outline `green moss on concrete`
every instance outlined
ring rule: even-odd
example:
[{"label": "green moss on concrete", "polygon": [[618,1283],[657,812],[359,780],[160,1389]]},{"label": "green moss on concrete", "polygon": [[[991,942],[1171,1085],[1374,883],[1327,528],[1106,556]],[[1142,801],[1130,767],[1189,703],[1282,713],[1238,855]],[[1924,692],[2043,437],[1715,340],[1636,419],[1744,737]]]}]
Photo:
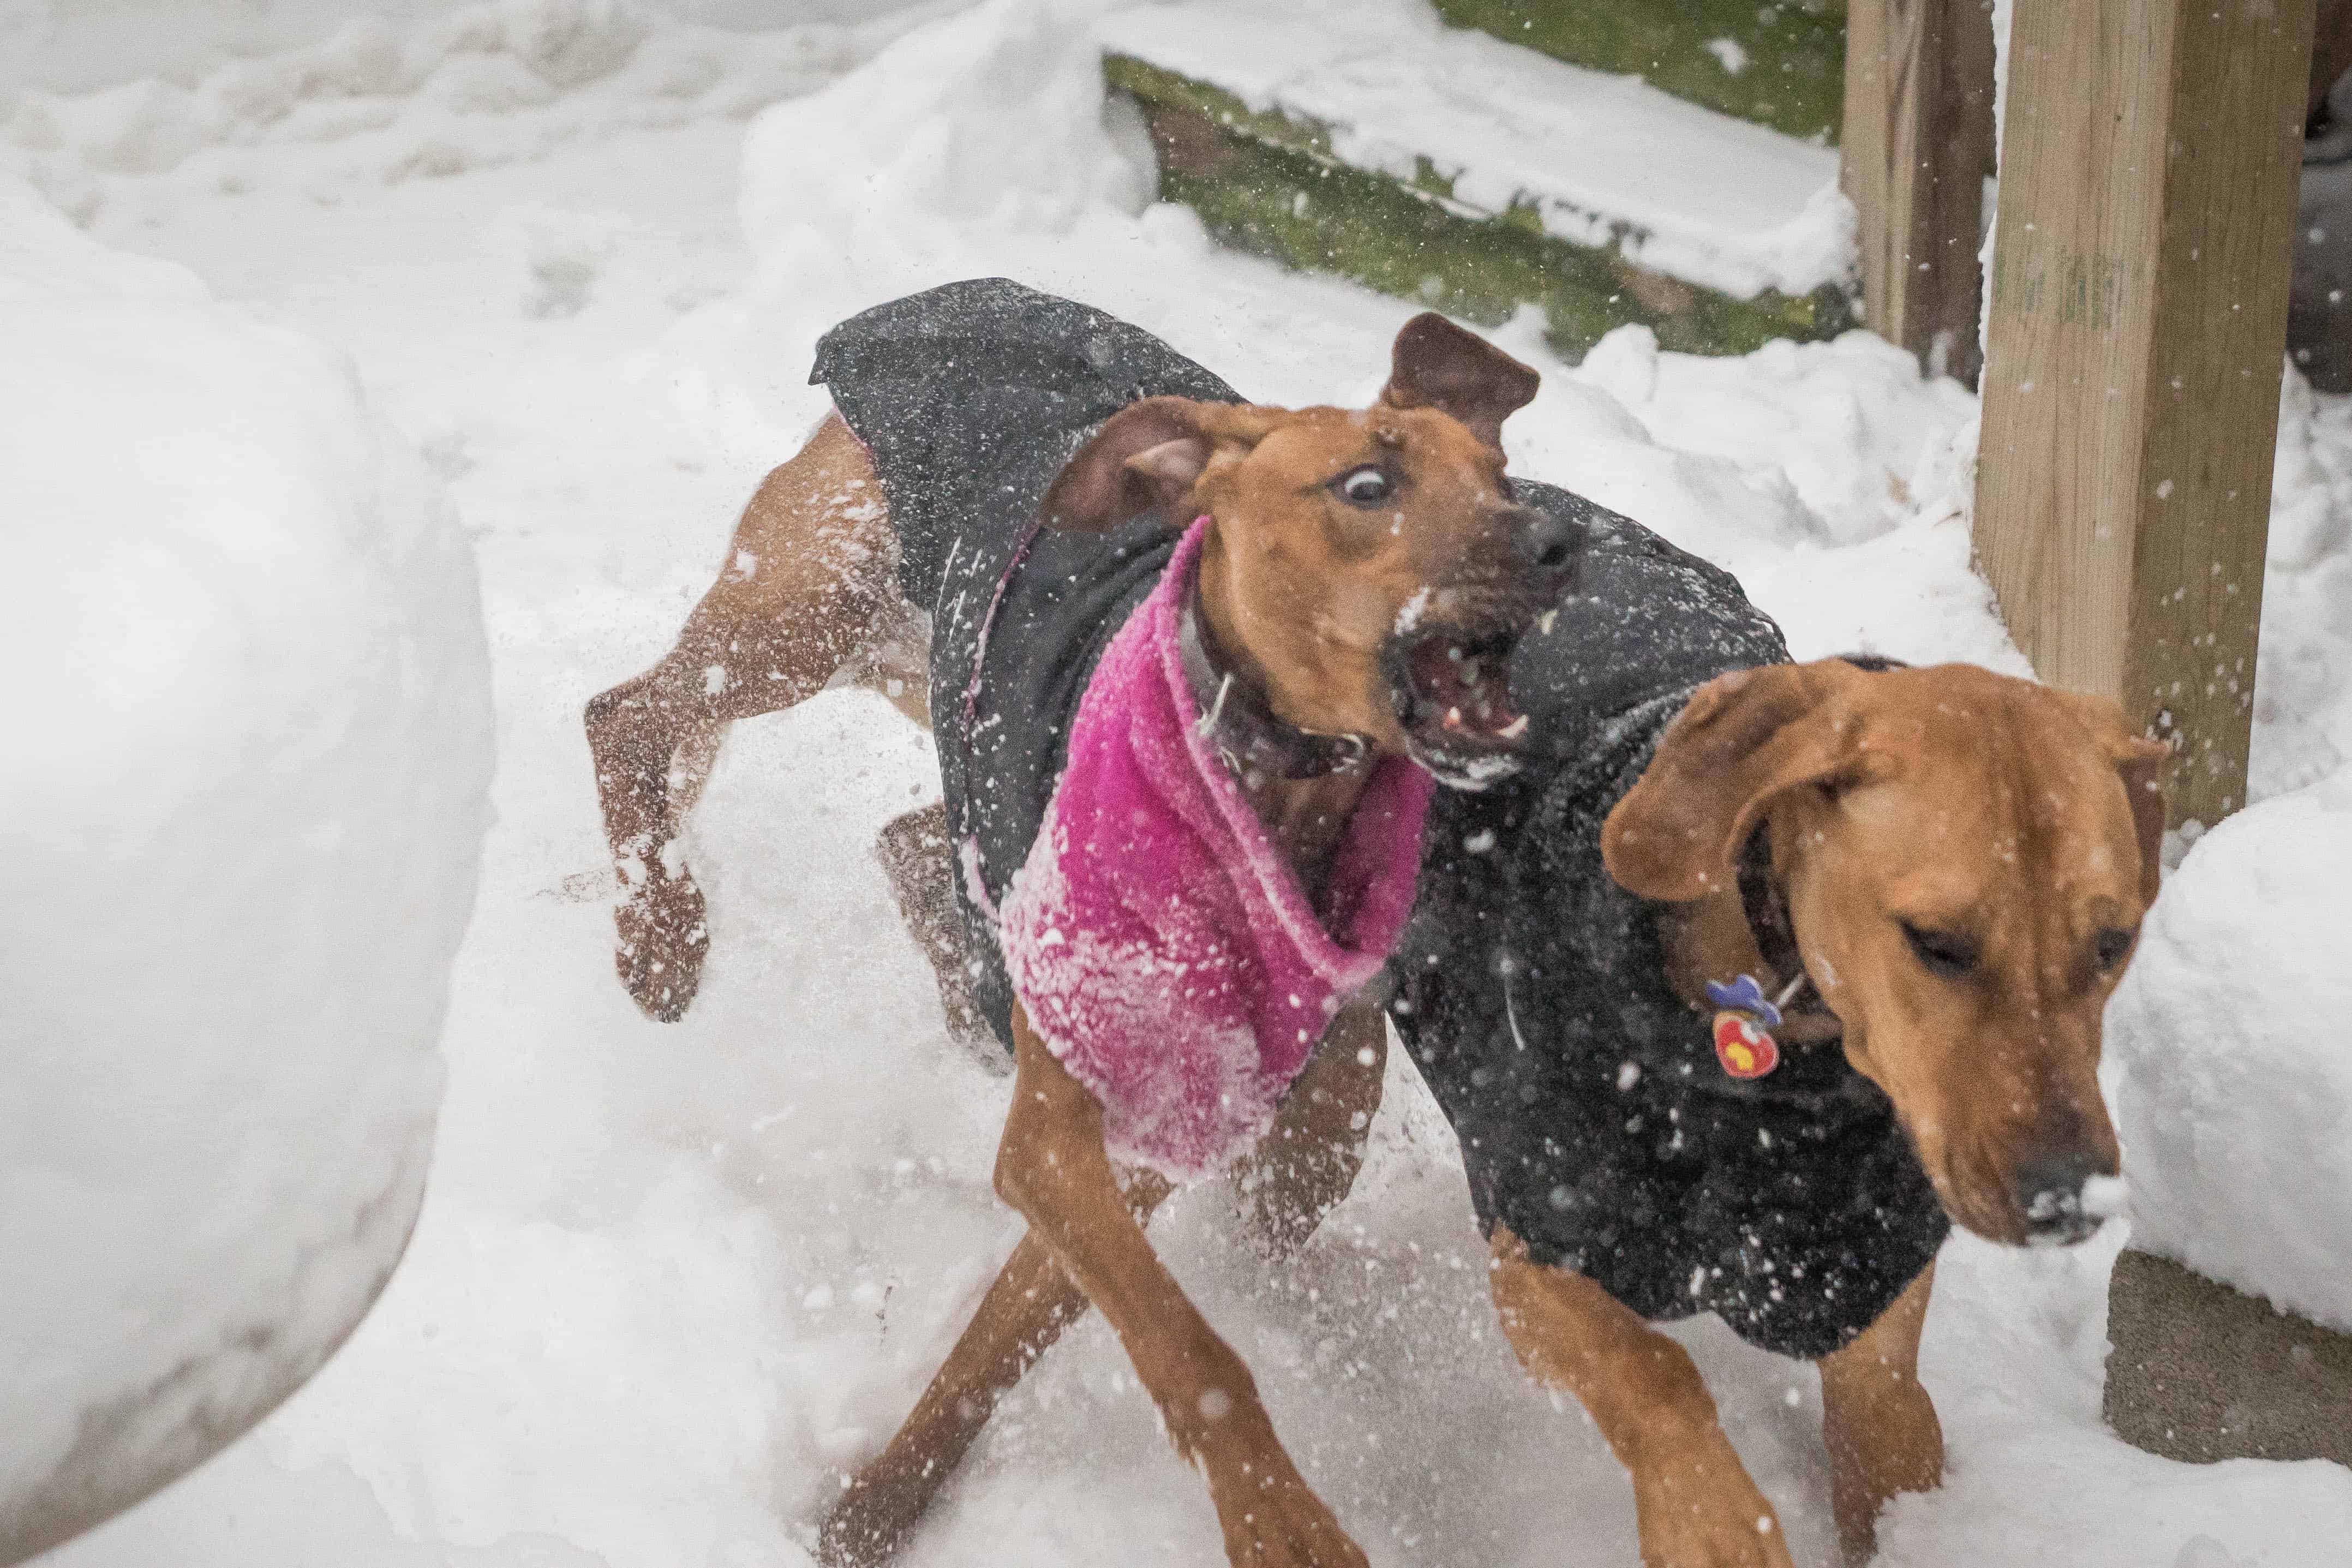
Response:
[{"label": "green moss on concrete", "polygon": [[1328,158],[1333,155],[1328,128],[1307,117],[1253,110],[1236,95],[1131,56],[1107,53],[1104,59],[1105,79],[1112,90],[1128,93],[1147,104],[1186,110],[1224,130],[1265,143]]},{"label": "green moss on concrete", "polygon": [[1326,129],[1254,111],[1218,90],[1121,56],[1110,58],[1106,74],[1143,105],[1160,156],[1162,197],[1192,206],[1221,241],[1303,269],[1333,273],[1479,323],[1499,325],[1525,303],[1541,308],[1554,349],[1574,362],[1612,328],[1633,321],[1650,325],[1664,348],[1704,353],[1745,353],[1775,338],[1823,339],[1853,325],[1852,303],[1843,292],[1830,286],[1796,298],[1769,292],[1746,301],[1641,269],[1612,248],[1572,244],[1543,232],[1539,213],[1524,204],[1498,215],[1480,214],[1449,199],[1451,184],[1425,165],[1412,183],[1358,170],[1333,158]]},{"label": "green moss on concrete", "polygon": [[[1453,25],[1475,28],[1580,66],[1641,77],[1675,97],[1801,137],[1836,141],[1843,111],[1844,25],[1843,0],[1434,0],[1439,12]],[[1729,38],[1747,57],[1740,73],[1728,72],[1707,43]]]}]

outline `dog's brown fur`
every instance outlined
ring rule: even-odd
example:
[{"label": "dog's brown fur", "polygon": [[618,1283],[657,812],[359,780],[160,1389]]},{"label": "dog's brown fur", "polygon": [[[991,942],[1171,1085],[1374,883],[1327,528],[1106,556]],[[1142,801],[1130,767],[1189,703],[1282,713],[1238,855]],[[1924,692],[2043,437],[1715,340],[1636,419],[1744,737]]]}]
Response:
[{"label": "dog's brown fur", "polygon": [[[1208,639],[1278,716],[1307,730],[1366,734],[1379,754],[1406,748],[1380,661],[1402,610],[1417,598],[1435,621],[1525,595],[1527,532],[1542,520],[1509,500],[1497,438],[1501,419],[1533,395],[1535,374],[1437,318],[1420,317],[1399,336],[1391,384],[1374,409],[1298,411],[1147,398],[1107,420],[1042,500],[1044,520],[1064,530],[1106,529],[1156,502],[1212,519],[1197,593]],[[854,1479],[822,1525],[820,1553],[829,1564],[877,1563],[890,1553],[982,1428],[997,1398],[1089,1302],[1101,1309],[1121,1339],[1179,1450],[1205,1472],[1232,1562],[1272,1568],[1345,1568],[1365,1559],[1284,1453],[1249,1374],[1156,1258],[1142,1226],[1168,1189],[1156,1176],[1115,1171],[1104,1145],[1101,1105],[1048,1051],[1015,1006],[1015,1089],[994,1173],[997,1190],[1032,1226],[954,1351],[890,1446]],[[878,686],[927,723],[919,624],[897,587],[896,544],[873,465],[837,415],[762,485],[741,520],[725,571],[656,668],[593,700],[585,714],[608,834],[628,891],[616,914],[621,979],[649,1016],[675,1019],[691,1001],[708,945],[702,897],[673,846],[728,722],[795,703],[839,678]],[[1300,1243],[1350,1186],[1379,1090],[1386,1032],[1375,1007],[1343,1007],[1242,1176],[1245,1205],[1276,1251]],[[1312,896],[1370,771],[1368,763],[1318,778],[1245,780],[1249,798]],[[937,877],[920,878],[931,827],[919,816],[887,831],[882,855],[954,1007],[958,966]],[[1335,498],[1333,481],[1371,461],[1397,468],[1405,480],[1377,517]]]},{"label": "dog's brown fur", "polygon": [[[1745,930],[1733,860],[1762,826],[1806,966],[1841,1024],[1851,1064],[1886,1091],[1950,1214],[1998,1241],[2025,1241],[2035,1227],[2035,1198],[2117,1170],[2118,1148],[2095,1084],[2102,1014],[2158,879],[2163,746],[2132,736],[2118,707],[1963,666],[1872,673],[1832,660],[1731,673],[1698,691],[1603,829],[1610,874],[1685,927]],[[1643,1561],[1653,1568],[1790,1568],[1777,1518],[1721,1432],[1712,1401],[1687,1353],[1586,1278],[1535,1264],[1507,1228],[1495,1234],[1493,1290],[1507,1334],[1532,1376],[1581,1399],[1634,1480]],[[1859,1338],[1820,1362],[1834,1514],[1848,1562],[1871,1555],[1878,1511],[1892,1495],[1939,1484],[1941,1429],[1916,1368],[1932,1268]],[[1974,950],[1969,964],[1940,973],[1915,948],[1906,924],[1953,952]]]}]

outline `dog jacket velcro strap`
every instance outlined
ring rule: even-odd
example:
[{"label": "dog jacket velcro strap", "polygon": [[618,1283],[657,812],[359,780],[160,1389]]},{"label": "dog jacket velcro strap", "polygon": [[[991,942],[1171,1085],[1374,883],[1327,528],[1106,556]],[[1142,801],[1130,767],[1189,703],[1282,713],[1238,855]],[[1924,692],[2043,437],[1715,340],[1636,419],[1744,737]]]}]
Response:
[{"label": "dog jacket velcro strap", "polygon": [[1371,742],[1360,734],[1312,731],[1292,724],[1273,713],[1264,696],[1234,671],[1222,668],[1208,646],[1195,601],[1186,602],[1178,631],[1182,667],[1196,704],[1201,708],[1202,733],[1233,773],[1246,783],[1266,777],[1297,781],[1326,776],[1359,766],[1371,754]]},{"label": "dog jacket velcro strap", "polygon": [[1186,1182],[1216,1171],[1259,1136],[1340,1005],[1381,970],[1402,929],[1413,900],[1423,822],[1433,786],[1430,775],[1402,756],[1376,763],[1334,853],[1320,914],[1201,726],[1202,710],[1182,667],[1180,629],[1206,527],[1198,522],[1186,533],[1157,586],[1121,626],[1097,663],[1071,726],[1066,762],[1041,831],[1001,905],[1000,945],[1015,994],[1042,1040],[1103,1105],[1105,1141],[1114,1157]]}]

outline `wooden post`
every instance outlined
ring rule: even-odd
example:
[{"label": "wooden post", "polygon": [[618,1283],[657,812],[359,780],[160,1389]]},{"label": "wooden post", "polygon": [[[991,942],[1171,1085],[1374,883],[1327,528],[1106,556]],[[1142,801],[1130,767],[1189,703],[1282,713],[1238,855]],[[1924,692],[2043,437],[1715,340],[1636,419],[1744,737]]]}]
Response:
[{"label": "wooden post", "polygon": [[2172,820],[2211,823],[2242,804],[2314,0],[2016,0],[2009,64],[1974,531],[1976,551],[2018,642],[2046,680],[2117,696],[2133,717],[2181,752],[2169,788]]},{"label": "wooden post", "polygon": [[1983,184],[1992,172],[1994,50],[1987,0],[1853,0],[1849,7],[1842,140],[1842,185],[1857,207],[1865,324],[1918,356],[1924,369],[1973,384],[1978,375]]}]

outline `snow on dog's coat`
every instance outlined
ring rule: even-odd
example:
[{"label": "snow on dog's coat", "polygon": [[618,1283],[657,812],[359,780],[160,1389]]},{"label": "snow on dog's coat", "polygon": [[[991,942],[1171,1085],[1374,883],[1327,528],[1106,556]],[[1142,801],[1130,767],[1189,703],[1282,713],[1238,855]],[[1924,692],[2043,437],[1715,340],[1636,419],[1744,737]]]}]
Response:
[{"label": "snow on dog's coat", "polygon": [[1104,1105],[1106,1142],[1112,1155],[1184,1182],[1213,1173],[1258,1137],[1341,1003],[1380,971],[1412,905],[1420,834],[1433,784],[1428,774],[1401,757],[1380,763],[1331,862],[1328,931],[1234,780],[1199,730],[1200,710],[1181,667],[1178,632],[1209,520],[1193,523],[1157,586],[1116,635],[1080,701],[1064,771],[1043,828],[1002,910],[1001,944],[1016,994],[1046,1046]]}]

